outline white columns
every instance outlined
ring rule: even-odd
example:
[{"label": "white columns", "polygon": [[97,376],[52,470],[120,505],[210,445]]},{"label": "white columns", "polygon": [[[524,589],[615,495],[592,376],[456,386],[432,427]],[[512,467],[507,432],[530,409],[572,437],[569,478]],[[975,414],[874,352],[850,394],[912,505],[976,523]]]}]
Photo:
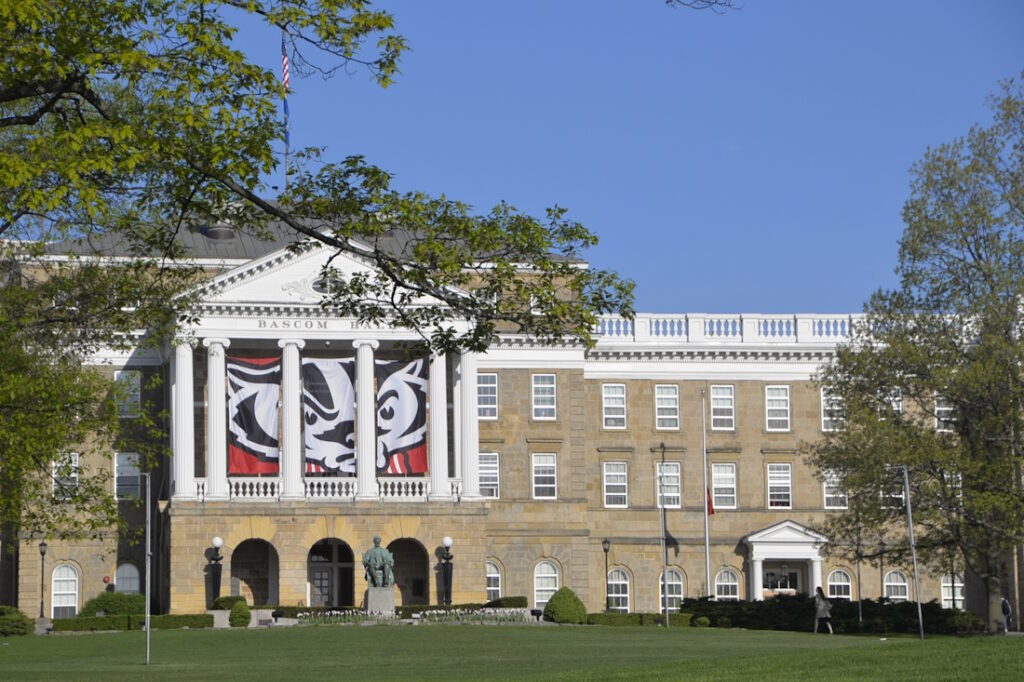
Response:
[{"label": "white columns", "polygon": [[820,558],[811,559],[810,565],[811,564],[810,576],[812,584],[812,593],[816,591],[817,588],[822,587],[822,562]]},{"label": "white columns", "polygon": [[277,344],[282,350],[282,413],[280,461],[281,499],[300,499],[304,497],[302,473],[303,445],[301,441],[302,397],[300,358],[299,352],[304,346],[304,341],[300,339],[280,339]]},{"label": "white columns", "polygon": [[356,441],[357,499],[377,499],[379,495],[376,482],[376,394],[374,390],[374,350],[380,345],[375,340],[357,340],[352,343],[356,350]]},{"label": "white columns", "polygon": [[196,495],[194,475],[194,397],[193,350],[192,341],[177,339],[172,360],[173,367],[172,408],[172,468],[174,485],[172,499],[194,499]]},{"label": "white columns", "polygon": [[460,356],[459,369],[459,389],[460,393],[459,410],[460,453],[462,479],[461,489],[463,499],[474,499],[479,498],[478,454],[479,448],[477,383],[477,353],[470,351],[463,351]]},{"label": "white columns", "polygon": [[428,448],[429,456],[430,498],[450,498],[450,489],[448,481],[448,439],[447,416],[447,370],[446,355],[442,353],[432,353],[430,358],[429,377],[429,398],[430,406],[429,443]]},{"label": "white columns", "polygon": [[760,601],[764,599],[763,584],[763,561],[760,559],[753,559],[751,562],[752,570],[749,600],[754,601]]},{"label": "white columns", "polygon": [[230,344],[230,340],[223,338],[206,338],[202,344],[208,349],[207,368],[207,500],[222,500],[228,498],[227,483],[226,403],[226,383],[225,350]]}]

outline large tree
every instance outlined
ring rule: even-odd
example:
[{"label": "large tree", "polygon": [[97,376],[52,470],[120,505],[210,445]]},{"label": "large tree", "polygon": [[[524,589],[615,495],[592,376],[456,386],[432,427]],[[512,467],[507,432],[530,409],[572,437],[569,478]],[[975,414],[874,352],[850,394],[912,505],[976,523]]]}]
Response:
[{"label": "large tree", "polygon": [[966,136],[928,151],[912,170],[911,195],[904,208],[905,231],[899,243],[897,288],[877,291],[866,305],[866,314],[853,339],[820,374],[827,404],[844,427],[826,434],[810,451],[810,460],[849,492],[849,511],[832,517],[824,530],[836,539],[834,550],[874,554],[875,542],[886,540],[886,564],[906,557],[909,547],[900,467],[907,466],[918,547],[923,560],[945,571],[966,569],[986,585],[989,627],[1001,629],[1000,597],[1013,569],[1013,554],[1024,540],[1024,496],[1021,489],[1024,400],[1024,104],[1021,79],[1007,82],[990,100],[994,117],[990,126],[974,126]]}]

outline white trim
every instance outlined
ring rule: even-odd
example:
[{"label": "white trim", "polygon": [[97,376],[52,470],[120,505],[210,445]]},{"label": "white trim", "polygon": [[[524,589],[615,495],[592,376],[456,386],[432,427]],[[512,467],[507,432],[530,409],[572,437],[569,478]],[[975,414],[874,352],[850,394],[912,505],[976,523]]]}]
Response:
[{"label": "white trim", "polygon": [[[481,421],[497,421],[499,412],[499,378],[497,373],[493,372],[483,372],[477,371],[477,418]],[[481,415],[481,411],[485,409],[492,409],[491,405],[483,405],[480,403],[481,393],[481,388],[489,388],[493,386],[494,396],[493,415]],[[482,377],[494,377],[493,384],[481,384]]]},{"label": "white trim", "polygon": [[[531,486],[532,498],[536,500],[556,500],[558,488],[557,482],[558,478],[557,471],[557,454],[550,452],[539,452],[532,453],[531,460],[532,464],[531,471]],[[551,467],[551,473],[542,472],[542,476],[546,477],[550,476],[553,479],[551,483],[538,484],[538,466],[547,467]],[[538,495],[537,492],[538,487],[547,488],[553,488],[554,491],[552,495]],[[551,458],[550,462],[538,463],[538,457]]]},{"label": "white trim", "polygon": [[[531,419],[535,421],[557,421],[557,374],[551,373],[531,373]],[[550,405],[546,404],[549,396],[542,394],[538,396],[538,388],[545,389],[551,387]],[[538,377],[551,377],[552,381],[550,385],[537,383]],[[547,410],[551,409],[551,416],[538,416],[538,410]],[[540,397],[545,400],[545,404],[538,405],[537,398]]]},{"label": "white trim", "polygon": [[[770,384],[765,386],[765,430],[768,432],[787,432],[791,431],[792,425],[792,415],[791,390],[789,385]],[[783,410],[782,406],[778,404],[772,407],[771,402],[781,403],[784,399],[785,403],[785,417],[777,416],[771,416],[772,409],[777,412]],[[786,395],[769,396],[769,392],[774,390],[779,391],[784,390]],[[779,422],[785,419],[785,427],[776,426],[772,428],[771,423],[773,421]]]},{"label": "white trim", "polygon": [[[656,383],[654,386],[654,418],[656,431],[679,431],[681,427],[680,392],[678,384],[664,384]],[[667,410],[674,409],[674,416],[659,416],[658,412],[660,407]],[[660,397],[669,400],[674,400],[674,405],[659,406],[658,402]],[[675,426],[661,426],[658,422],[662,419],[675,421]],[[659,389],[672,389],[675,393],[665,396],[659,396]]]},{"label": "white trim", "polygon": [[[602,383],[602,428],[606,430],[625,430],[627,426],[627,403],[626,386],[622,383]],[[615,389],[621,389],[621,394],[616,394]],[[621,418],[621,424],[616,423]],[[616,413],[621,409],[621,414]],[[619,400],[622,404],[616,404]]]},{"label": "white trim", "polygon": [[[736,393],[734,384],[711,384],[709,393],[711,400],[711,417],[710,422],[712,431],[735,431],[736,427]],[[728,408],[730,410],[728,418],[725,415],[719,415],[719,419],[725,420],[727,418],[730,420],[731,426],[715,426],[715,389],[729,389],[729,396],[720,395],[716,398],[723,401],[726,400],[730,401]],[[726,409],[726,405],[720,405],[719,409],[723,410]]]},{"label": "white trim", "polygon": [[[712,499],[715,511],[724,510],[735,510],[738,505],[738,487],[737,462],[711,462],[711,487]],[[724,483],[718,486],[717,482],[715,468],[718,467],[731,467],[731,486],[727,486],[731,489],[732,504],[720,502],[718,489],[727,487]],[[725,493],[721,493],[724,497]]]},{"label": "white trim", "polygon": [[[793,505],[793,468],[792,463],[784,462],[770,462],[766,464],[766,483],[767,505],[769,510],[792,509]],[[785,494],[788,501],[786,505],[778,504],[772,504],[772,486],[782,489],[783,483],[782,473],[784,467],[785,472]],[[776,468],[774,483],[773,482],[772,467]],[[774,494],[779,495],[783,493],[779,490]]]},{"label": "white trim", "polygon": [[[678,461],[668,461],[664,462],[664,471],[662,467],[663,462],[657,461],[655,471],[655,496],[657,508],[662,508],[663,504],[663,499],[667,500],[675,497],[677,501],[673,504],[664,503],[664,508],[669,509],[677,509],[681,508],[682,493],[682,464]],[[663,479],[672,477],[674,475],[676,479],[676,492],[674,495],[665,493],[664,489],[665,483]],[[667,472],[671,467],[675,467],[675,473],[663,473],[663,471]]]},{"label": "white trim", "polygon": [[[628,508],[629,504],[628,489],[628,463],[620,460],[602,462],[602,496],[604,508]],[[616,498],[620,497],[624,500],[621,504],[609,503],[609,496]],[[609,471],[610,467],[621,466],[621,471]],[[612,492],[608,489],[612,487]]]}]

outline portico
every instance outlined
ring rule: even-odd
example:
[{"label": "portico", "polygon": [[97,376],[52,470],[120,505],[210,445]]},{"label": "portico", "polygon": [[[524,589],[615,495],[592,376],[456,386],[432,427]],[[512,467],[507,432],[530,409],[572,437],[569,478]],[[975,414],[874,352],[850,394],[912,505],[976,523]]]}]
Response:
[{"label": "portico", "polygon": [[[748,559],[750,568],[748,572],[750,583],[748,594],[752,600],[759,601],[765,599],[765,593],[813,592],[822,585],[822,560],[820,549],[827,542],[827,538],[791,520],[785,520],[749,535],[743,539],[749,550]],[[771,562],[771,572],[775,578],[766,585],[765,562]],[[806,583],[800,583],[805,574]]]}]

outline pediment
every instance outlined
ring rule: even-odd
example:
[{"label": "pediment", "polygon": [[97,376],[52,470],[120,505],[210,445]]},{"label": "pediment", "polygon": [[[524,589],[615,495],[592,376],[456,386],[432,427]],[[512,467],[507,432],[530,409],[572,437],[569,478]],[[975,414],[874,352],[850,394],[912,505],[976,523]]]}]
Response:
[{"label": "pediment", "polygon": [[828,541],[826,537],[800,524],[790,520],[786,520],[750,534],[744,539],[748,545],[763,543],[796,544],[805,543],[819,545]]}]

